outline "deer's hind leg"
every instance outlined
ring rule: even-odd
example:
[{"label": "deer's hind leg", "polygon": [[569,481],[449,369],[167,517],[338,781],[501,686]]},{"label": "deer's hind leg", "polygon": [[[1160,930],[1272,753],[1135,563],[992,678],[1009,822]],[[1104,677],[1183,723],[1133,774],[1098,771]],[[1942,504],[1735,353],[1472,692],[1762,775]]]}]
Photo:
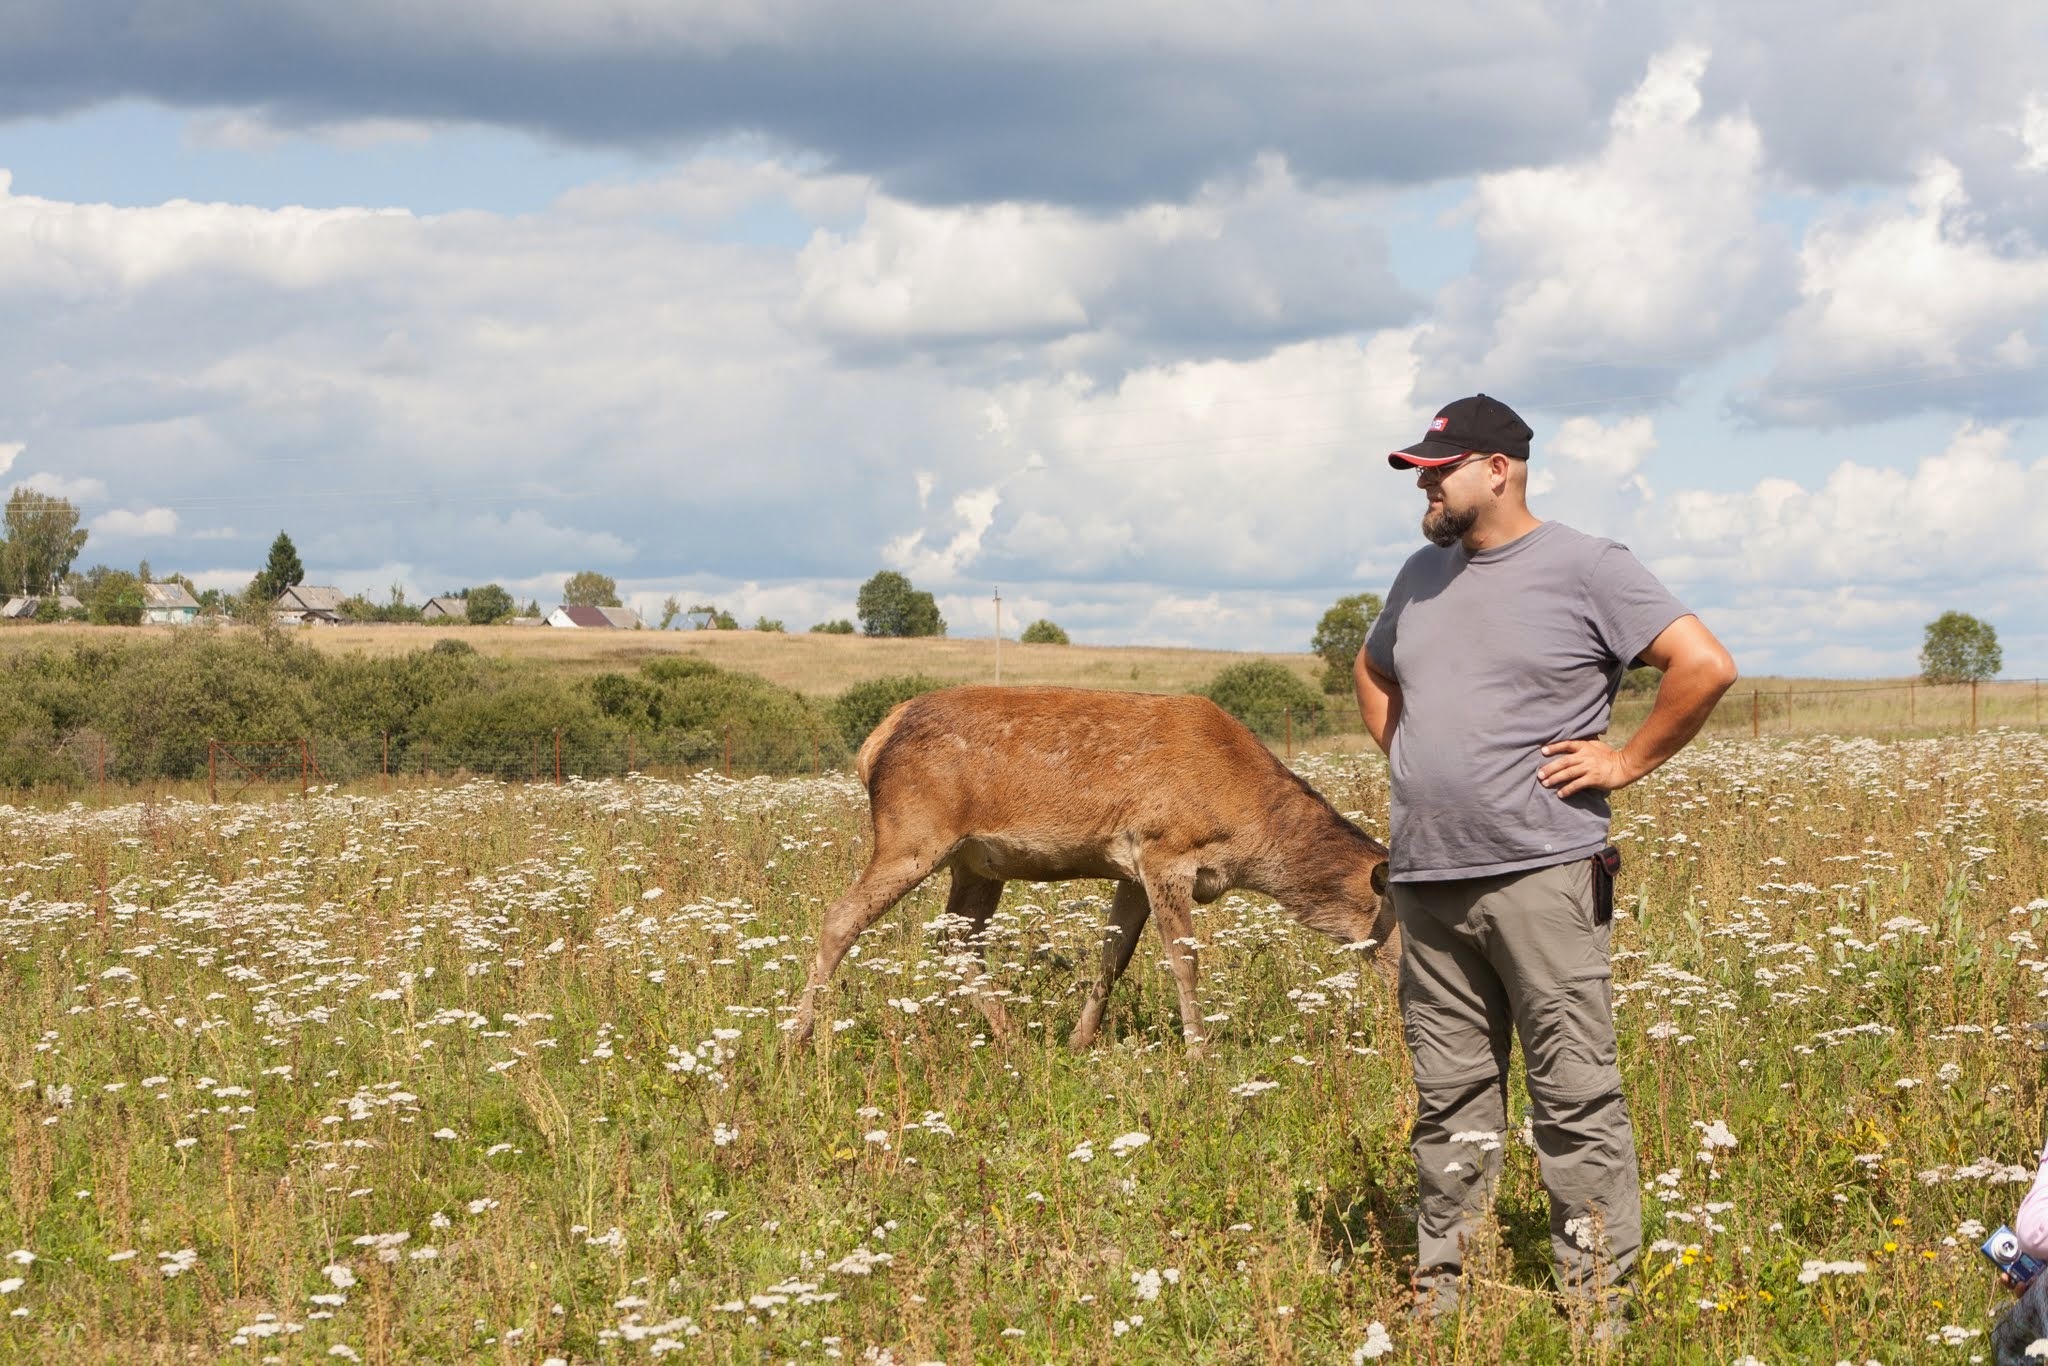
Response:
[{"label": "deer's hind leg", "polygon": [[1164,872],[1147,878],[1146,890],[1177,988],[1186,1054],[1191,1061],[1204,1055],[1206,1036],[1197,997],[1198,949],[1192,917],[1192,882],[1186,878]]},{"label": "deer's hind leg", "polygon": [[879,856],[871,862],[849,890],[825,911],[819,935],[817,954],[791,1029],[791,1041],[800,1043],[810,1038],[814,1025],[815,1000],[859,935],[936,869],[942,859],[922,854]]},{"label": "deer's hind leg", "polygon": [[1102,947],[1100,972],[1084,1004],[1081,1017],[1070,1040],[1070,1047],[1077,1052],[1091,1046],[1098,1031],[1110,991],[1127,968],[1151,911],[1150,903],[1144,887],[1135,881],[1118,880]]},{"label": "deer's hind leg", "polygon": [[982,982],[986,968],[986,929],[1005,886],[1004,880],[982,876],[956,864],[952,870],[952,881],[945,913],[953,945],[947,956],[948,966],[961,973],[962,993],[970,996],[998,1038],[1008,1038],[1013,1028],[1001,1001]]}]

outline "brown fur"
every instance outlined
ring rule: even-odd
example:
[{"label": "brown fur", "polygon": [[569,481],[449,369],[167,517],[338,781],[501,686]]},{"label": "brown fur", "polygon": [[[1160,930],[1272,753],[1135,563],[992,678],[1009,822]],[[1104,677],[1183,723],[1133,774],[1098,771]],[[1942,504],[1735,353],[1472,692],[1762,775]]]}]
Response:
[{"label": "brown fur", "polygon": [[[1212,902],[1233,887],[1267,893],[1310,927],[1343,941],[1384,943],[1394,937],[1391,908],[1385,897],[1387,851],[1276,759],[1244,726],[1204,698],[1064,689],[969,686],[923,695],[895,707],[860,748],[855,769],[870,794],[873,856],[858,881],[825,914],[816,958],[793,1031],[799,1041],[812,1033],[814,1001],[857,936],[933,871],[952,870],[948,910],[977,942],[1007,879],[1110,878],[1118,883],[1098,977],[1071,1042],[1078,1049],[1092,1043],[1111,986],[1127,966],[1146,918],[1156,916],[1179,991],[1184,1036],[1192,1052],[1202,1043],[1191,904]],[[999,1003],[979,998],[993,1025],[1008,1029]]]}]

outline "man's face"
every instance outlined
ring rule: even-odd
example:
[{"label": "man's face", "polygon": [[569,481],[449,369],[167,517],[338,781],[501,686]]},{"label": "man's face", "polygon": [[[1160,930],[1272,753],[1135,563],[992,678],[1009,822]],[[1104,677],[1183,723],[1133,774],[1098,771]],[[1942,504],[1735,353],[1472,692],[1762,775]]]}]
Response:
[{"label": "man's face", "polygon": [[1484,507],[1489,488],[1486,472],[1490,465],[1490,457],[1474,453],[1456,464],[1417,470],[1417,484],[1429,500],[1421,525],[1424,536],[1439,548],[1456,544],[1476,523]]}]

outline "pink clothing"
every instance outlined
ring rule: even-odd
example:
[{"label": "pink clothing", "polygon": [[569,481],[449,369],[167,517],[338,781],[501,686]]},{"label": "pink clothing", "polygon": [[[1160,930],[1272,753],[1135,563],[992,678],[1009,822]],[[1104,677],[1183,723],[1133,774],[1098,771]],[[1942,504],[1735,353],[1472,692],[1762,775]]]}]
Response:
[{"label": "pink clothing", "polygon": [[2048,1259],[2048,1149],[2044,1149],[2034,1183],[2023,1200],[2012,1221],[2012,1227],[2024,1252],[2037,1258]]}]

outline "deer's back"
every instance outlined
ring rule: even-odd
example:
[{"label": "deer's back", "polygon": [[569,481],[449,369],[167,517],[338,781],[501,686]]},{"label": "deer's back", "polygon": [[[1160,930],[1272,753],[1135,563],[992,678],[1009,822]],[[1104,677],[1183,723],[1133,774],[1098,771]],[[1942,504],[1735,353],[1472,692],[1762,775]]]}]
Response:
[{"label": "deer's back", "polygon": [[1046,831],[1101,835],[1177,827],[1199,839],[1260,821],[1298,785],[1246,728],[1206,698],[1054,688],[969,686],[921,695],[893,711],[862,751],[862,771],[879,821],[887,813],[917,814],[962,834]]}]

